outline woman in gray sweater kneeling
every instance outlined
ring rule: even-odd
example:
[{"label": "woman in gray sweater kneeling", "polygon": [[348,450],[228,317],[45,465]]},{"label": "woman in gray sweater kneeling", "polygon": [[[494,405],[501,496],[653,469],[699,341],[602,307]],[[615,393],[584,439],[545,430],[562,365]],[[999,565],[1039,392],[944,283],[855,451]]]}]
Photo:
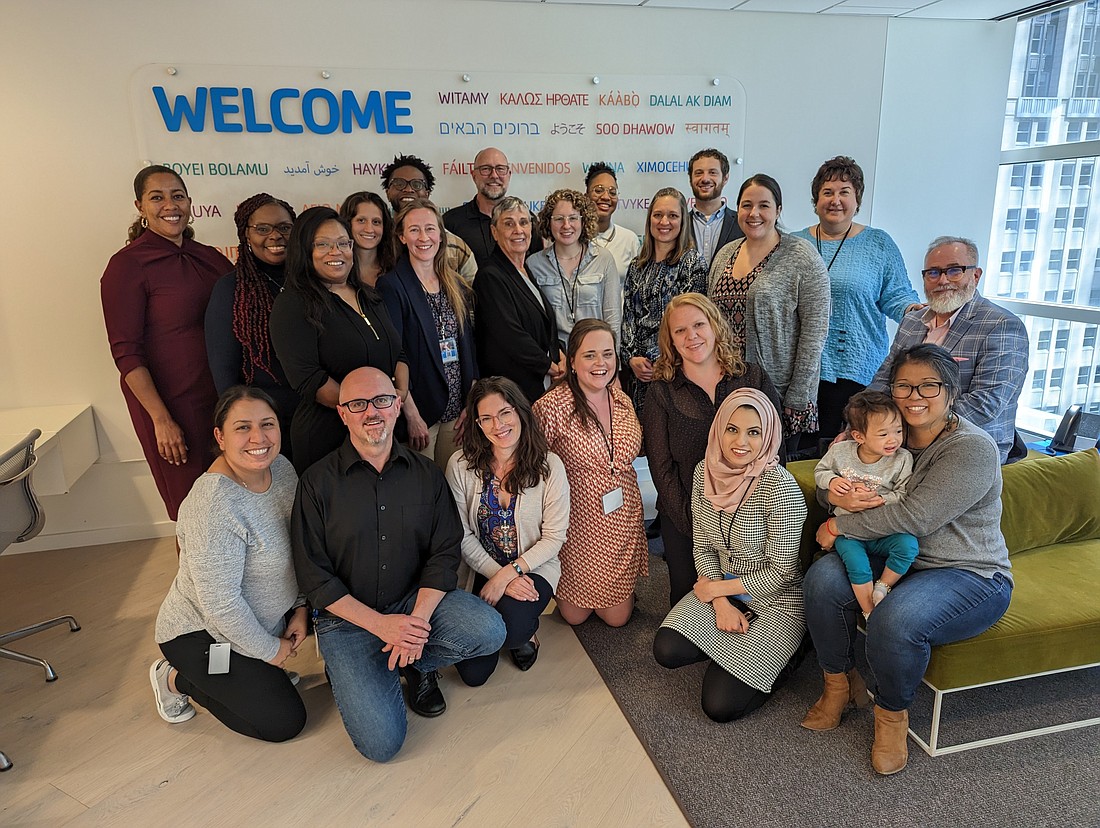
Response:
[{"label": "woman in gray sweater kneeling", "polygon": [[260,389],[236,386],[223,393],[214,411],[214,436],[222,453],[195,483],[180,508],[176,531],[180,550],[179,571],[159,611],[154,635],[165,657],[154,662],[149,671],[159,714],[167,723],[182,723],[196,715],[189,699],[199,703],[233,731],[265,741],[286,741],[300,733],[306,721],[305,707],[283,665],[306,637],[306,601],[299,593],[291,558],[289,522],[298,477],[289,461],[279,454],[281,437],[273,400]]},{"label": "woman in gray sweater kneeling", "polygon": [[[915,458],[905,500],[881,506],[882,498],[873,492],[828,493],[829,502],[852,513],[830,517],[817,531],[818,542],[828,550],[838,535],[868,540],[904,532],[918,537],[920,550],[908,573],[879,604],[867,621],[866,653],[875,681],[875,734],[871,763],[878,773],[888,775],[904,769],[907,759],[908,711],[929,662],[931,647],[977,636],[998,621],[1007,609],[1013,589],[1007,550],[1000,528],[1002,480],[998,448],[986,432],[954,413],[953,406],[960,389],[959,367],[947,351],[937,345],[921,344],[899,354],[891,368],[890,391],[907,425],[907,447]],[[807,623],[824,673],[825,691],[803,720],[802,727],[823,732],[837,727],[848,701],[861,701],[862,684],[852,667],[852,646],[859,607],[841,559],[833,553],[817,560],[804,578]],[[877,578],[885,564],[886,558],[871,557],[872,570]]]}]

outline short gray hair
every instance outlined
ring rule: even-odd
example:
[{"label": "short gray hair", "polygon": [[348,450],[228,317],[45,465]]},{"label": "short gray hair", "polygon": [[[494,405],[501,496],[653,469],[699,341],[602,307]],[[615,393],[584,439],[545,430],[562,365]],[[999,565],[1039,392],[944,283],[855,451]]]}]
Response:
[{"label": "short gray hair", "polygon": [[495,226],[499,218],[503,213],[518,210],[523,210],[529,214],[530,210],[526,202],[520,198],[513,196],[505,196],[494,205],[491,216],[491,225]]},{"label": "short gray hair", "polygon": [[944,235],[936,238],[930,243],[926,251],[926,256],[939,247],[956,244],[963,246],[968,252],[973,259],[976,265],[979,260],[979,253],[977,244],[973,241],[967,238],[959,236],[950,236]]}]

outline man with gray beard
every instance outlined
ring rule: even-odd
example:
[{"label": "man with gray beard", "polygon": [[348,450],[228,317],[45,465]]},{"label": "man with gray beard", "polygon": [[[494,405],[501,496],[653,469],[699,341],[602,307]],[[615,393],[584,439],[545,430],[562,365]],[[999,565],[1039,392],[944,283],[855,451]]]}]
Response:
[{"label": "man with gray beard", "polygon": [[940,236],[930,244],[926,253],[923,274],[927,307],[907,313],[900,324],[887,357],[868,388],[889,391],[890,368],[897,354],[920,343],[938,344],[949,351],[960,367],[962,391],[954,406],[955,412],[988,432],[998,445],[1002,464],[1026,456],[1026,447],[1014,428],[1018,400],[1028,369],[1028,341],[1026,329],[1018,317],[981,296],[976,290],[983,271],[978,265],[978,249],[973,241],[960,237]]}]

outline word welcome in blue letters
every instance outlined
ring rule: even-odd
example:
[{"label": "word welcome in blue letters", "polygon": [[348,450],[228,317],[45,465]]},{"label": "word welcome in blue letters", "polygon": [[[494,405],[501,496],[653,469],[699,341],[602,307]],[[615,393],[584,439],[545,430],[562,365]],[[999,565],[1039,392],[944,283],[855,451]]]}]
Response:
[{"label": "word welcome in blue letters", "polygon": [[203,132],[209,124],[218,133],[272,133],[298,134],[308,131],[315,134],[350,133],[356,129],[371,129],[380,134],[412,134],[413,126],[400,120],[411,114],[411,109],[400,104],[411,100],[411,92],[401,90],[369,91],[362,102],[354,90],[343,90],[338,93],[322,88],[303,90],[295,88],[278,88],[271,92],[265,103],[261,96],[258,107],[256,94],[251,87],[196,87],[193,96],[178,94],[172,102],[162,86],[154,86],[152,92],[166,128],[169,132],[179,132],[185,123],[192,132]]}]

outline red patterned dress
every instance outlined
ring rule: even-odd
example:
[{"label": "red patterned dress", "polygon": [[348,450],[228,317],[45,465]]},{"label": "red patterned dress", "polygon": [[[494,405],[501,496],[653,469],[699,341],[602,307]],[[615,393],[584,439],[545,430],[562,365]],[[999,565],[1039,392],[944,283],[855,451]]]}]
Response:
[{"label": "red patterned dress", "polygon": [[[571,390],[563,383],[549,391],[534,404],[534,411],[546,435],[550,449],[560,457],[565,467],[570,487],[570,517],[568,538],[559,555],[562,573],[555,595],[579,607],[593,609],[613,607],[632,596],[637,578],[648,574],[648,549],[643,526],[643,507],[633,462],[641,450],[641,428],[629,398],[618,389],[612,389],[612,440],[595,424],[584,429],[573,412],[574,405]],[[621,487],[623,504],[609,514],[603,512],[604,495]]]}]

